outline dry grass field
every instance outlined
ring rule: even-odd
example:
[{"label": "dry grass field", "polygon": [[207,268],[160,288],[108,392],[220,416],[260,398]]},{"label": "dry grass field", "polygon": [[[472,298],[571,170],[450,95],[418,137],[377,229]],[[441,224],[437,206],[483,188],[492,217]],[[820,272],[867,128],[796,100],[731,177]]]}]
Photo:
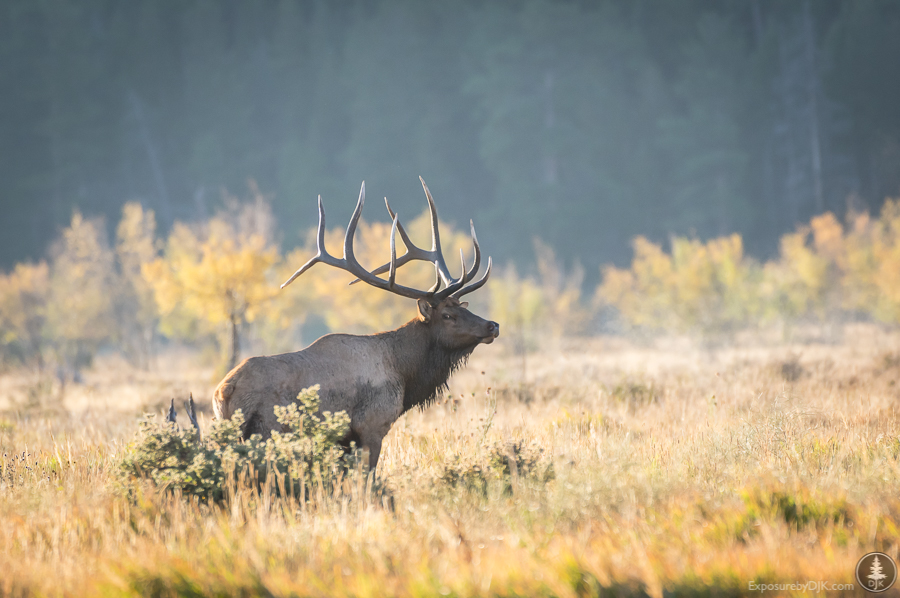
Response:
[{"label": "dry grass field", "polygon": [[[751,341],[711,349],[678,339],[635,344],[614,337],[583,341],[520,356],[503,342],[477,349],[468,367],[451,378],[450,392],[440,404],[404,415],[387,437],[378,473],[389,494],[369,494],[363,479],[350,480],[302,502],[240,487],[226,502],[212,505],[146,487],[137,496],[125,496],[117,479],[117,466],[145,411],[160,413],[171,398],[201,397],[201,425],[209,426],[213,371],[198,366],[192,353],[165,353],[151,372],[134,370],[114,356],[100,357],[81,383],[62,390],[27,373],[11,372],[0,379],[0,595],[143,596],[710,596],[763,595],[752,584],[802,584],[767,590],[764,595],[866,595],[853,576],[858,558],[875,549],[900,558],[900,334],[860,324],[846,328],[840,341],[766,345]],[[491,447],[512,446],[505,477],[481,476]],[[534,467],[519,471],[513,450],[525,455]]]}]

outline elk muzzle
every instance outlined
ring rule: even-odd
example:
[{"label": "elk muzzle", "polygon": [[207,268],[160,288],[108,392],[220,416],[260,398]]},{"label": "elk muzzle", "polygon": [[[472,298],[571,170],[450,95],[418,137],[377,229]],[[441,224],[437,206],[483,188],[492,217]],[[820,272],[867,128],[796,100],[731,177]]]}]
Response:
[{"label": "elk muzzle", "polygon": [[495,338],[499,338],[499,323],[492,321],[487,321],[487,335],[481,338],[480,342],[484,344],[491,344]]}]

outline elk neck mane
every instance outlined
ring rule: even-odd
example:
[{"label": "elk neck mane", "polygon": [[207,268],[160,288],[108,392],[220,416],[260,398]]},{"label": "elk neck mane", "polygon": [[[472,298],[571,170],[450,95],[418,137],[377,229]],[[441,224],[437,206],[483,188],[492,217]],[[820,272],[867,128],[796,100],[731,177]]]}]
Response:
[{"label": "elk neck mane", "polygon": [[397,367],[404,381],[403,410],[405,412],[415,407],[424,408],[434,403],[447,388],[449,376],[465,364],[478,343],[459,348],[449,349],[440,345],[425,323],[415,319],[397,329],[383,334],[395,343]]}]

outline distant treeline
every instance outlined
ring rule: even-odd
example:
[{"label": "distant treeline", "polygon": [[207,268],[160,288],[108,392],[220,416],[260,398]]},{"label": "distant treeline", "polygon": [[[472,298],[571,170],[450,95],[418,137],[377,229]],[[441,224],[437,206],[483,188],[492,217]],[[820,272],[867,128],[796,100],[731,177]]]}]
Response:
[{"label": "distant treeline", "polygon": [[0,259],[3,266],[40,257],[77,208],[88,217],[105,215],[110,227],[126,201],[138,200],[155,212],[161,229],[167,232],[176,220],[203,220],[222,206],[222,188],[240,193],[249,177],[270,197],[288,247],[315,221],[314,196],[325,195],[335,222],[346,222],[360,181],[366,178],[371,194],[389,195],[401,214],[418,214],[422,203],[416,175],[423,175],[437,195],[444,219],[461,225],[474,216],[488,254],[528,263],[534,235],[551,244],[568,264],[577,258],[595,283],[602,263],[627,261],[629,240],[639,233],[662,243],[672,234],[708,237],[741,232],[749,251],[765,258],[781,234],[818,213],[879,208],[885,198],[900,193],[900,2],[889,0],[692,0],[492,1],[422,2],[418,0],[197,0],[44,2],[5,0],[0,7]]},{"label": "distant treeline", "polygon": [[[155,214],[134,201],[124,206],[111,242],[99,219],[87,219],[77,212],[48,250],[49,260],[19,263],[7,273],[0,271],[0,367],[25,366],[56,374],[61,381],[76,379],[100,349],[115,350],[139,367],[151,367],[162,342],[174,341],[203,350],[223,375],[241,356],[297,350],[327,331],[370,333],[393,328],[415,316],[414,301],[365,284],[347,285],[354,278],[341,269],[321,265],[281,292],[278,286],[315,253],[315,227],[307,232],[305,245],[282,254],[274,241],[274,221],[269,204],[254,187],[249,202],[229,197],[224,208],[209,218],[188,224],[176,220],[167,236],[158,234]],[[519,276],[513,267],[498,268],[485,289],[471,296],[473,308],[512,325],[518,347],[554,340],[583,328],[592,311],[581,303],[581,271],[563,272],[550,248],[537,243],[537,267],[541,278]],[[389,255],[391,224],[362,220],[355,234],[354,253],[362,263],[373,269]],[[434,284],[434,266],[418,262],[404,266],[397,275],[399,283],[424,290]],[[472,239],[443,223],[440,237],[447,256],[466,250],[467,260],[472,260]],[[430,218],[427,211],[405,223],[411,237],[419,242],[430,237]],[[326,247],[339,256],[345,232],[340,224],[325,233]]]},{"label": "distant treeline", "polygon": [[[48,261],[18,263],[9,273],[0,272],[0,368],[27,366],[40,373],[54,372],[61,382],[78,377],[100,349],[116,350],[138,366],[151,367],[162,344],[173,341],[203,350],[224,374],[242,356],[298,350],[326,331],[367,333],[391,329],[414,316],[413,301],[366,284],[347,285],[354,278],[344,270],[319,264],[291,286],[279,292],[279,285],[315,253],[315,227],[307,231],[304,245],[282,253],[274,241],[274,219],[268,202],[253,186],[248,202],[229,197],[224,208],[206,220],[174,224],[167,236],[158,234],[154,212],[136,203],[125,204],[111,243],[100,222],[76,214],[51,246]],[[564,269],[551,248],[538,240],[530,252],[536,275],[520,276],[514,265],[498,266],[484,288],[468,296],[474,310],[501,323],[506,344],[520,354],[539,347],[558,346],[564,339],[602,333],[687,334],[706,341],[731,340],[738,331],[780,331],[789,338],[796,323],[822,324],[839,334],[845,321],[861,320],[900,325],[900,200],[888,200],[877,217],[851,211],[843,224],[829,211],[781,237],[777,257],[763,263],[745,255],[742,237],[737,233],[705,241],[673,236],[670,252],[641,236],[633,239],[633,256],[629,269],[605,266],[601,283],[584,297],[583,268]],[[353,253],[368,269],[385,262],[392,232],[389,223],[359,221]],[[425,289],[433,283],[435,273],[431,264],[415,262],[398,269],[399,284]],[[471,260],[471,239],[445,223],[440,227],[445,256],[464,250]],[[414,242],[423,247],[431,232],[428,211],[405,224]],[[337,255],[345,234],[341,224],[325,231],[325,245]]]}]

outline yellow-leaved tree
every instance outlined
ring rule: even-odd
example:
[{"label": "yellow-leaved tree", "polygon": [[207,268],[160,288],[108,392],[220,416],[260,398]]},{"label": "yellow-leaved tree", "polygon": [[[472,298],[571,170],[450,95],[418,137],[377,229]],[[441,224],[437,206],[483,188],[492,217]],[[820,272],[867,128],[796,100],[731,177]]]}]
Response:
[{"label": "yellow-leaved tree", "polygon": [[745,325],[751,317],[759,314],[760,304],[757,289],[759,270],[756,263],[744,256],[742,240],[738,234],[712,239],[704,243],[694,239],[674,238],[672,253],[674,268],[674,307],[683,329],[696,329],[707,335],[733,331],[737,327]]},{"label": "yellow-leaved tree", "polygon": [[761,302],[757,289],[761,274],[758,265],[744,255],[741,237],[735,234],[705,242],[679,237],[673,237],[671,255],[659,246],[642,237],[634,239],[634,257],[629,270],[609,266],[604,269],[603,280],[597,291],[597,303],[612,305],[629,324],[639,327],[684,332],[693,330],[709,335],[731,331],[744,324],[761,311]]},{"label": "yellow-leaved tree", "polygon": [[154,337],[158,321],[158,313],[151,284],[142,275],[142,268],[157,258],[156,224],[153,210],[146,210],[137,202],[125,203],[117,230],[115,250],[120,272],[116,306],[120,345],[125,355],[134,363],[142,367],[148,367],[153,354]]},{"label": "yellow-leaved tree", "polygon": [[535,238],[534,242],[537,276],[520,276],[514,266],[508,266],[500,276],[493,277],[487,282],[490,304],[490,318],[506,324],[519,352],[536,347],[537,343],[547,339],[557,342],[566,335],[578,334],[590,316],[589,310],[582,304],[581,295],[583,269],[577,264],[568,272],[560,262],[551,247]]},{"label": "yellow-leaved tree", "polygon": [[41,374],[45,361],[45,352],[47,347],[45,330],[49,289],[49,269],[45,261],[37,264],[19,263],[10,274],[0,274],[0,361],[33,364]]},{"label": "yellow-leaved tree", "polygon": [[866,313],[883,322],[900,323],[900,200],[886,200],[878,220],[873,220],[866,214],[854,214],[850,216],[845,240],[843,293],[845,308]]},{"label": "yellow-leaved tree", "polygon": [[46,334],[52,341],[52,350],[56,354],[61,382],[70,376],[77,380],[81,369],[89,365],[100,345],[113,337],[115,331],[112,315],[116,276],[113,253],[107,242],[102,222],[83,218],[76,210],[68,228],[64,229],[60,238],[51,249],[49,288],[46,322]]},{"label": "yellow-leaved tree", "polygon": [[665,253],[660,246],[641,236],[636,236],[632,242],[634,255],[630,269],[620,269],[610,265],[603,268],[603,280],[597,291],[598,303],[611,305],[616,308],[622,317],[632,326],[651,328],[671,328],[665,325],[672,320],[674,298],[672,292],[675,274],[671,256]]},{"label": "yellow-leaved tree", "polygon": [[201,225],[193,227],[176,222],[166,244],[164,254],[141,268],[143,278],[152,287],[161,318],[161,329],[167,335],[191,339],[207,334],[215,337],[225,357],[226,371],[234,367],[240,354],[241,328],[263,315],[278,289],[273,269],[278,261],[278,252],[271,239],[271,215],[263,198],[257,192],[255,202],[241,206],[230,200],[228,209]]},{"label": "yellow-leaved tree", "polygon": [[832,288],[830,275],[831,265],[828,258],[817,250],[812,227],[802,226],[796,232],[783,235],[780,241],[779,259],[765,264],[762,291],[766,299],[768,317],[779,317],[786,322],[807,315],[823,316],[829,307],[828,294]]}]

